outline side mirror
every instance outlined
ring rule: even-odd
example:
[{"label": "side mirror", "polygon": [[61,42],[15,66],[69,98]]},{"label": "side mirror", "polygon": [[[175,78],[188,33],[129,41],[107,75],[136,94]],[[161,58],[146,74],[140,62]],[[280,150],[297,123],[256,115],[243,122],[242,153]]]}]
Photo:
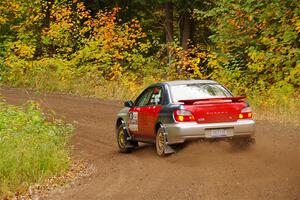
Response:
[{"label": "side mirror", "polygon": [[124,107],[129,107],[130,108],[134,106],[134,105],[133,101],[125,101],[124,103]]}]

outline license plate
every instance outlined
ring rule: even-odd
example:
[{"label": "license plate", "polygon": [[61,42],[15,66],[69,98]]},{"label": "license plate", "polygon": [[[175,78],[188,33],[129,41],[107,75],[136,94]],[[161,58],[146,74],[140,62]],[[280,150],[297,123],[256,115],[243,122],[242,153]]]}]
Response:
[{"label": "license plate", "polygon": [[225,137],[229,135],[230,133],[229,129],[211,129],[209,132],[208,137],[216,138],[217,137]]}]

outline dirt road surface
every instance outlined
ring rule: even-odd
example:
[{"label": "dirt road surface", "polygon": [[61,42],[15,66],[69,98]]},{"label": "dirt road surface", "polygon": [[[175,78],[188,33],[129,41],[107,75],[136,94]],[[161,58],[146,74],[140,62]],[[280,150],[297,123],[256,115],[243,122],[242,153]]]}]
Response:
[{"label": "dirt road surface", "polygon": [[291,126],[287,127],[266,121],[257,121],[256,138],[256,145],[248,150],[242,151],[233,150],[227,142],[192,142],[185,145],[174,154],[165,158],[161,158],[156,155],[153,145],[143,145],[137,150],[130,154],[121,154],[117,150],[114,132],[115,116],[120,108],[120,104],[96,99],[57,94],[48,94],[28,93],[21,89],[0,89],[0,90],[9,103],[19,105],[30,99],[34,99],[40,102],[45,110],[54,110],[58,116],[73,124],[76,128],[76,133],[72,139],[74,147],[73,156],[87,161],[96,167],[96,171],[89,177],[83,178],[76,184],[62,192],[51,194],[49,199],[124,199],[139,200],[144,199],[148,200],[157,199],[199,199],[208,200],[219,199],[225,200],[241,199],[245,200],[250,199],[274,199],[300,200],[300,130]]}]

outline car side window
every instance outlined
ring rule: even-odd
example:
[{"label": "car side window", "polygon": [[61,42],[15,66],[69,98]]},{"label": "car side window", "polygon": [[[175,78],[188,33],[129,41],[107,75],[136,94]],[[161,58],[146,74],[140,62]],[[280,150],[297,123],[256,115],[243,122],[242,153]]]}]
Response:
[{"label": "car side window", "polygon": [[148,103],[152,93],[152,88],[149,88],[143,92],[141,96],[140,95],[136,101],[135,106],[139,107],[146,106]]},{"label": "car side window", "polygon": [[162,88],[158,87],[154,87],[153,89],[152,87],[152,92],[149,103],[147,104],[150,105],[161,105],[162,103]]}]

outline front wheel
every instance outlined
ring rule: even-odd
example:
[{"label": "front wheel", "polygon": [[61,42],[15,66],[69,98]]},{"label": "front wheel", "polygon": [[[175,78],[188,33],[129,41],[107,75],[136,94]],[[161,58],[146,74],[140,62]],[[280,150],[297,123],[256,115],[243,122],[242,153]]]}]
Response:
[{"label": "front wheel", "polygon": [[117,133],[116,138],[117,136],[117,141],[119,149],[119,151],[123,153],[127,153],[130,152],[131,149],[128,147],[127,142],[128,144],[127,139],[128,135],[126,130],[124,126],[124,124],[123,124],[119,125],[119,126],[117,130]]},{"label": "front wheel", "polygon": [[165,149],[166,145],[165,142],[164,129],[160,127],[157,131],[156,138],[156,151],[158,155],[162,157],[165,156]]}]

